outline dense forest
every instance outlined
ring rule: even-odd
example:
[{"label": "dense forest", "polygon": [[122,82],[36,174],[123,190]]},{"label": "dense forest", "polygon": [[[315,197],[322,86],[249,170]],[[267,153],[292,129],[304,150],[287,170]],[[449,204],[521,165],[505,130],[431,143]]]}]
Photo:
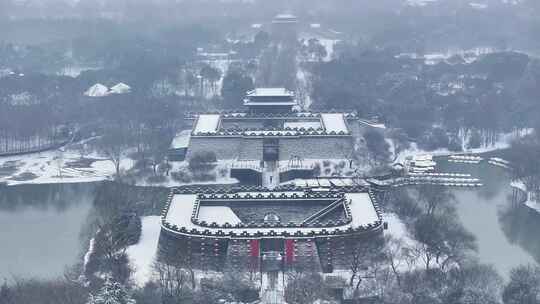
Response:
[{"label": "dense forest", "polygon": [[395,128],[401,128],[409,138],[419,142],[442,131],[449,134],[450,139],[439,143],[432,143],[430,149],[446,147],[461,151],[461,146],[477,148],[480,144],[495,141],[497,134],[514,131],[534,126],[537,122],[540,107],[537,101],[540,96],[540,65],[538,60],[521,53],[511,52],[500,52],[486,55],[471,63],[466,63],[462,56],[456,55],[447,60],[434,65],[426,65],[422,59],[402,58],[391,52],[353,47],[337,60],[313,66],[314,88],[313,96],[318,106],[329,108],[348,108],[356,110],[364,116],[369,117],[377,116],[386,123]]}]

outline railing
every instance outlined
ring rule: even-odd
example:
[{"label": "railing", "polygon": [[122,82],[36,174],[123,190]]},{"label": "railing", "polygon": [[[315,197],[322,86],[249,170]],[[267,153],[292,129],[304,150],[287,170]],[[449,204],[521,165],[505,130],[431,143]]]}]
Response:
[{"label": "railing", "polygon": [[224,200],[255,199],[259,200],[264,199],[318,199],[339,198],[343,197],[343,193],[329,192],[302,192],[302,194],[297,193],[289,191],[283,191],[277,190],[272,192],[246,193],[223,193],[199,194],[198,198],[202,200],[205,199],[213,200],[217,199]]},{"label": "railing", "polygon": [[307,217],[301,224],[305,225],[309,223],[316,219],[328,214],[328,213],[332,211],[344,202],[344,198],[342,197],[331,204],[322,209]]},{"label": "railing", "polygon": [[288,136],[293,137],[301,135],[304,136],[346,136],[351,134],[350,132],[340,131],[339,132],[333,131],[328,132],[324,130],[320,129],[316,129],[310,128],[306,129],[302,128],[297,129],[295,128],[269,129],[245,130],[241,129],[229,130],[222,130],[215,132],[199,132],[191,134],[194,136],[245,136],[250,137],[273,136]]},{"label": "railing", "polygon": [[[277,118],[281,119],[294,118],[316,118],[320,117],[321,113],[313,112],[297,112],[275,113],[258,113],[246,112],[243,110],[235,109],[237,110],[223,110],[219,111],[197,112],[190,112],[186,113],[184,117],[187,119],[194,119],[198,116],[202,114],[220,114],[225,119],[230,118],[234,119],[235,118],[259,119],[260,118]],[[345,112],[344,115],[345,118],[350,119],[358,118],[357,114],[353,112]],[[326,113],[342,113],[341,111],[331,110],[323,112]]]},{"label": "railing", "polygon": [[234,161],[230,166],[231,169],[248,169],[253,170],[258,172],[262,172],[263,170],[262,166],[260,165],[260,161]]},{"label": "railing", "polygon": [[288,165],[284,167],[279,167],[279,172],[283,172],[295,170],[312,170],[316,167],[315,166],[314,164],[295,164],[293,165]]}]

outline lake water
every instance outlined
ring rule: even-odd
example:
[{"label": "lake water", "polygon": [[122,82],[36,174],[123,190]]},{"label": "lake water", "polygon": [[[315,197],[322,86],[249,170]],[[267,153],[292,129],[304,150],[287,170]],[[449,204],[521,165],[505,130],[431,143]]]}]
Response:
[{"label": "lake water", "polygon": [[486,164],[456,164],[443,161],[439,163],[438,172],[459,172],[470,173],[475,177],[479,177],[485,183],[483,187],[471,189],[452,189],[457,205],[457,212],[465,228],[476,236],[478,247],[478,256],[481,262],[493,264],[503,277],[507,277],[510,269],[522,264],[535,263],[534,257],[540,257],[540,240],[536,235],[529,232],[530,228],[540,226],[540,214],[536,213],[523,205],[512,204],[512,189],[510,185],[510,176],[502,169]]},{"label": "lake water", "polygon": [[[13,187],[0,187],[0,280],[16,277],[30,277],[51,278],[61,275],[68,266],[80,263],[87,246],[87,224],[93,209],[93,203],[96,184],[65,184],[61,185],[24,185]],[[443,172],[467,172],[482,179],[485,186],[472,189],[453,189],[456,200],[458,214],[465,228],[476,236],[479,250],[478,257],[483,262],[493,264],[505,278],[512,267],[540,260],[540,239],[537,234],[540,229],[540,215],[524,206],[513,206],[509,198],[512,193],[509,176],[501,169],[486,164],[476,165],[460,165],[441,162],[438,171]]]},{"label": "lake water", "polygon": [[85,228],[92,209],[95,185],[91,184],[65,184],[61,185],[28,185],[0,188],[0,280],[21,277],[53,278],[63,274],[65,268],[80,262],[86,244],[83,244]]}]

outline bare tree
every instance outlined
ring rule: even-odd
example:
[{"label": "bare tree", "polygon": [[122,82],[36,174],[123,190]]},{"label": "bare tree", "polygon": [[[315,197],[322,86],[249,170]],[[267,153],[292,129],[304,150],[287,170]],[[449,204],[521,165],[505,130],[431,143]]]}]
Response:
[{"label": "bare tree", "polygon": [[[349,280],[349,286],[354,287],[356,291],[362,282],[362,277],[369,276],[370,267],[384,259],[384,253],[383,249],[384,243],[384,238],[374,238],[367,241],[361,237],[356,239],[346,239],[342,240],[343,256],[344,261],[348,266],[351,273],[351,276]],[[354,284],[356,280],[356,286]]]},{"label": "bare tree", "polygon": [[62,277],[50,280],[26,279],[16,278],[13,284],[4,284],[0,289],[0,303],[5,304],[31,304],[35,303],[48,304],[85,304],[88,297],[88,290],[75,278],[70,274],[66,273],[66,275]]},{"label": "bare tree", "polygon": [[99,149],[114,165],[117,179],[120,177],[120,172],[121,162],[123,158],[125,150],[128,146],[128,133],[126,129],[123,124],[115,124],[107,127],[105,130],[103,135],[100,139],[98,144]]},{"label": "bare tree", "polygon": [[324,299],[328,298],[327,290],[326,290],[323,278],[320,274],[312,272],[301,272],[293,271],[287,273],[288,275],[285,291],[285,302],[292,304],[310,304],[319,299]]},{"label": "bare tree", "polygon": [[156,260],[153,265],[154,273],[158,281],[163,299],[167,298],[179,301],[187,297],[195,286],[195,279],[193,270],[190,268],[185,268],[185,264],[182,260],[176,259],[167,259],[166,261],[162,260]]},{"label": "bare tree", "polygon": [[536,304],[540,303],[540,267],[529,265],[517,267],[511,270],[509,283],[504,287],[503,298],[503,302],[506,304]]},{"label": "bare tree", "polygon": [[529,138],[517,141],[513,143],[509,156],[512,163],[514,178],[521,180],[525,183],[527,190],[533,193],[537,196],[540,191],[540,159],[537,157],[540,152],[540,140],[532,136]]},{"label": "bare tree", "polygon": [[454,198],[448,187],[443,186],[429,185],[421,185],[416,188],[418,196],[417,197],[419,202],[422,203],[425,214],[429,216],[435,215],[437,213],[449,213],[454,209],[450,205]]}]

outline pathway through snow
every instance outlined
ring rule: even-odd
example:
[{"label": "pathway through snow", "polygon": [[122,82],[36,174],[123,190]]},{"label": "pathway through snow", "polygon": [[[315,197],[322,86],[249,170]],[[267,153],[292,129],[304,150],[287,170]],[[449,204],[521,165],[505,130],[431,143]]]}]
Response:
[{"label": "pathway through snow", "polygon": [[146,282],[150,281],[152,277],[152,265],[154,261],[158,245],[160,230],[160,216],[146,216],[141,218],[142,222],[141,235],[139,242],[136,244],[128,247],[127,252],[132,264],[134,267],[134,275],[135,283],[139,286],[144,286]]}]

